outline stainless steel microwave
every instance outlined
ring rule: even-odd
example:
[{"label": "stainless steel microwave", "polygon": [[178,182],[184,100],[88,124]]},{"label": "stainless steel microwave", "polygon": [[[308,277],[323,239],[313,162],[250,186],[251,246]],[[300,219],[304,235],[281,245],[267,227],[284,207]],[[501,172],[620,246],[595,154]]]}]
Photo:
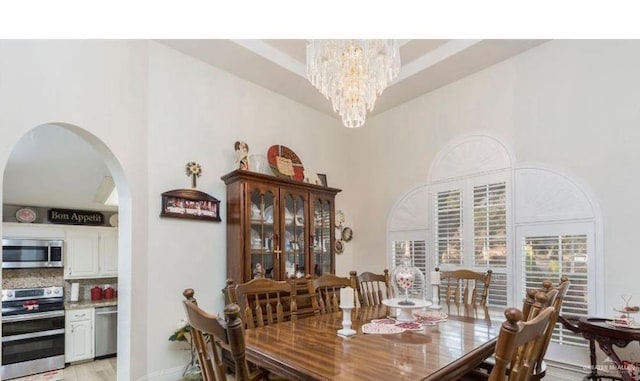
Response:
[{"label": "stainless steel microwave", "polygon": [[2,268],[42,268],[63,267],[63,240],[47,239],[29,239],[9,238],[2,240]]}]

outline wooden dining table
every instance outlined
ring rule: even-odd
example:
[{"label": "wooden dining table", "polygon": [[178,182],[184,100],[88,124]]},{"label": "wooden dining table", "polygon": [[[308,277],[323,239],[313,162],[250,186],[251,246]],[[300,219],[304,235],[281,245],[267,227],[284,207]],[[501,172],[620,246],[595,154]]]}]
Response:
[{"label": "wooden dining table", "polygon": [[358,333],[349,337],[338,336],[337,331],[342,328],[343,315],[342,311],[330,314],[314,316],[294,321],[245,330],[246,355],[249,361],[275,374],[294,380],[436,380],[440,381],[455,380],[480,364],[494,353],[496,341],[504,316],[501,309],[464,306],[444,306],[442,311],[448,315],[447,320],[433,325],[425,325],[420,329],[391,334],[364,334],[360,327],[374,319],[387,318],[395,311],[383,305],[352,309],[352,328]]}]

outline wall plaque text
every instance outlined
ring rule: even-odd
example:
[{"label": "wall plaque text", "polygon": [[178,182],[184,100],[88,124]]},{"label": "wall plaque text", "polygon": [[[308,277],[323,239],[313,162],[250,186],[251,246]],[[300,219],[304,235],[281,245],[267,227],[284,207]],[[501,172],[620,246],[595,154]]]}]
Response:
[{"label": "wall plaque text", "polygon": [[48,220],[52,223],[61,224],[84,225],[103,225],[105,220],[103,214],[99,212],[78,210],[58,209],[48,209]]}]

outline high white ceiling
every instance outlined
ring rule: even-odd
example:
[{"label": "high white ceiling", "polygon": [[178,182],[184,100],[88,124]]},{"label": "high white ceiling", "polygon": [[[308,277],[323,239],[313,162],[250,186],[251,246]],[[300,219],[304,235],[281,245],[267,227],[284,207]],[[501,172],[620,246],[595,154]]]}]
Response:
[{"label": "high white ceiling", "polygon": [[[5,169],[3,189],[3,204],[111,211],[115,209],[95,202],[94,196],[104,177],[110,175],[108,169],[94,150],[79,137],[59,127],[49,125],[36,128],[25,135],[16,145]],[[158,40],[159,42],[298,102],[337,118],[329,103],[306,79],[306,40]],[[402,40],[400,52],[402,64],[399,76],[383,93],[378,99],[374,110],[367,117],[377,114],[541,44],[547,40]]]},{"label": "high white ceiling", "polygon": [[[330,102],[306,80],[306,46],[308,41],[303,39],[257,40],[158,40],[159,42],[221,69],[334,117],[340,117],[333,112]],[[375,115],[525,51],[549,40],[437,40],[415,39],[411,40],[400,40],[401,71],[398,77],[382,94],[377,100],[374,109],[367,117]]]},{"label": "high white ceiling", "polygon": [[22,206],[49,207],[79,209],[99,211],[116,211],[117,207],[107,206],[95,201],[94,198],[105,176],[111,176],[108,168],[96,151],[79,136],[61,127],[54,125],[43,125],[31,130],[18,141],[11,154],[4,172],[3,193],[3,204]]}]

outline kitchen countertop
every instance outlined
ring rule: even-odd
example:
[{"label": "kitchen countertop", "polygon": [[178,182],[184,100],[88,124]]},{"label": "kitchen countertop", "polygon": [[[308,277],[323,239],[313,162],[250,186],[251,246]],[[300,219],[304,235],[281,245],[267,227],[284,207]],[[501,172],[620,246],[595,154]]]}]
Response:
[{"label": "kitchen countertop", "polygon": [[69,310],[87,308],[107,307],[110,306],[117,306],[117,298],[115,299],[104,299],[96,301],[87,300],[76,302],[65,301],[65,310]]}]

